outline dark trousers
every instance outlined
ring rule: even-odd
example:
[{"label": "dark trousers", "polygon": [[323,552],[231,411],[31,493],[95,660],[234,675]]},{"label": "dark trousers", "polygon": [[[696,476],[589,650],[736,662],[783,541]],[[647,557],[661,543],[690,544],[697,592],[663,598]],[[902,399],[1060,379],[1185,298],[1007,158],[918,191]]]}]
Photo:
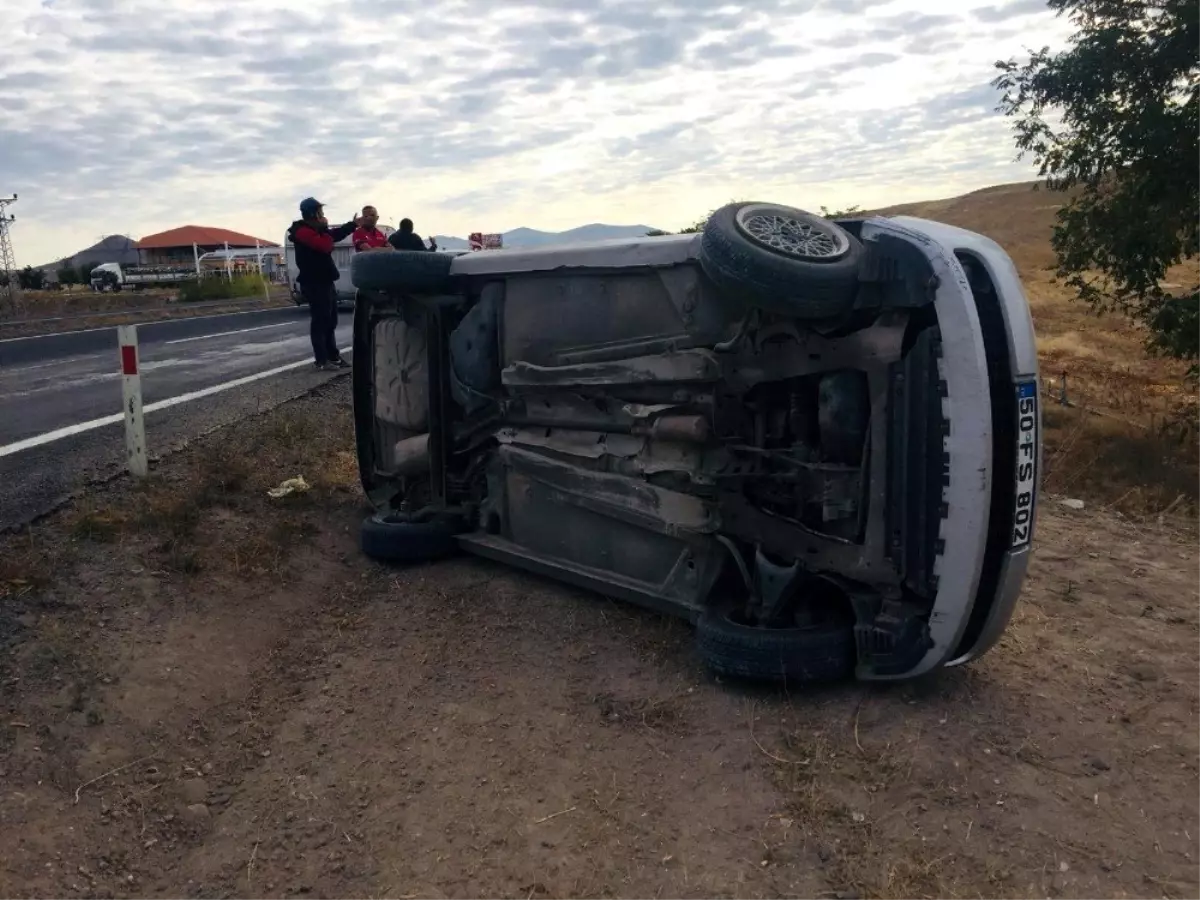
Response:
[{"label": "dark trousers", "polygon": [[340,355],[336,345],[335,332],[338,320],[337,297],[333,284],[301,284],[301,293],[310,308],[310,331],[315,363],[322,364],[338,360]]}]

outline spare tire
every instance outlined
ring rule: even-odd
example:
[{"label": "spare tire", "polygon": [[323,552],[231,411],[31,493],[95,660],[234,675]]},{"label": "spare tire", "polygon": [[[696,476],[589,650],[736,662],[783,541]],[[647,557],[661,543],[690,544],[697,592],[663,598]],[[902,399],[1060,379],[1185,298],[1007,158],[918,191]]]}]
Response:
[{"label": "spare tire", "polygon": [[723,605],[707,609],[696,623],[696,644],[698,653],[707,667],[718,674],[742,679],[762,681],[827,682],[842,680],[852,676],[857,662],[853,621],[826,621],[804,627],[764,627],[746,622],[735,606]]},{"label": "spare tire", "polygon": [[468,530],[464,522],[457,516],[446,514],[425,522],[394,521],[377,515],[365,518],[360,533],[360,545],[365,555],[380,561],[398,563],[414,563],[434,561],[455,554],[458,548],[456,536]]},{"label": "spare tire", "polygon": [[698,260],[705,272],[718,287],[768,311],[810,320],[826,320],[840,317],[852,308],[857,292],[859,270],[864,252],[859,240],[835,223],[806,211],[768,203],[753,202],[729,204],[713,213],[703,231]]},{"label": "spare tire", "polygon": [[368,252],[356,254],[351,262],[351,276],[353,284],[360,289],[412,294],[435,294],[447,292],[450,285],[449,272],[453,257],[433,251],[409,251],[397,250],[388,252]]}]

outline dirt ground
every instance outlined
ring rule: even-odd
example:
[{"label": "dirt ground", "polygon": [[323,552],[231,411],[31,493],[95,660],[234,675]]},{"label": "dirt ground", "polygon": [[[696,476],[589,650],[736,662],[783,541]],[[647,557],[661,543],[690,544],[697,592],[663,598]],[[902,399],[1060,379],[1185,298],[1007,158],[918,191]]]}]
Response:
[{"label": "dirt ground", "polygon": [[[1196,897],[1199,775],[1196,534],[1176,524],[1045,504],[1033,571],[1015,622],[997,649],[977,665],[909,685],[784,691],[718,682],[695,662],[686,625],[473,558],[397,570],[370,563],[357,552],[357,525],[363,511],[349,439],[348,384],[342,378],[314,395],[210,437],[164,463],[145,486],[114,482],[0,546],[0,888],[3,896],[637,896],[951,896]],[[265,489],[302,473],[312,490],[272,501]]]}]

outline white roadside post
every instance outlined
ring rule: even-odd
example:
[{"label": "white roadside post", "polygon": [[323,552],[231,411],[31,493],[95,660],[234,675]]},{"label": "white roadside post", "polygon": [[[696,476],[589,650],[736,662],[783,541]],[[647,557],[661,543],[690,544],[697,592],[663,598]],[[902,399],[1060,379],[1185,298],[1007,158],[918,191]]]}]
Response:
[{"label": "white roadside post", "polygon": [[122,390],[126,443],[127,466],[131,474],[137,477],[145,477],[148,472],[141,386],[140,382],[137,329],[136,324],[117,327],[122,374]]},{"label": "white roadside post", "polygon": [[270,298],[270,294],[265,273],[263,267],[263,261],[262,252],[259,240],[256,237],[256,255],[257,259],[258,273],[264,292],[264,299],[269,302]]}]

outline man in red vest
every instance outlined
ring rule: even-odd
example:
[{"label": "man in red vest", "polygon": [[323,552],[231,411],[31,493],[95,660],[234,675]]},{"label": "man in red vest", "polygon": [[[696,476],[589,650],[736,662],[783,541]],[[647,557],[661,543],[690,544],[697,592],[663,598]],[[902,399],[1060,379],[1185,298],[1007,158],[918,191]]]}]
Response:
[{"label": "man in red vest", "polygon": [[389,248],[387,236],[377,228],[377,224],[379,216],[375,207],[370,205],[362,207],[361,223],[352,235],[352,242],[356,252],[372,251]]}]

